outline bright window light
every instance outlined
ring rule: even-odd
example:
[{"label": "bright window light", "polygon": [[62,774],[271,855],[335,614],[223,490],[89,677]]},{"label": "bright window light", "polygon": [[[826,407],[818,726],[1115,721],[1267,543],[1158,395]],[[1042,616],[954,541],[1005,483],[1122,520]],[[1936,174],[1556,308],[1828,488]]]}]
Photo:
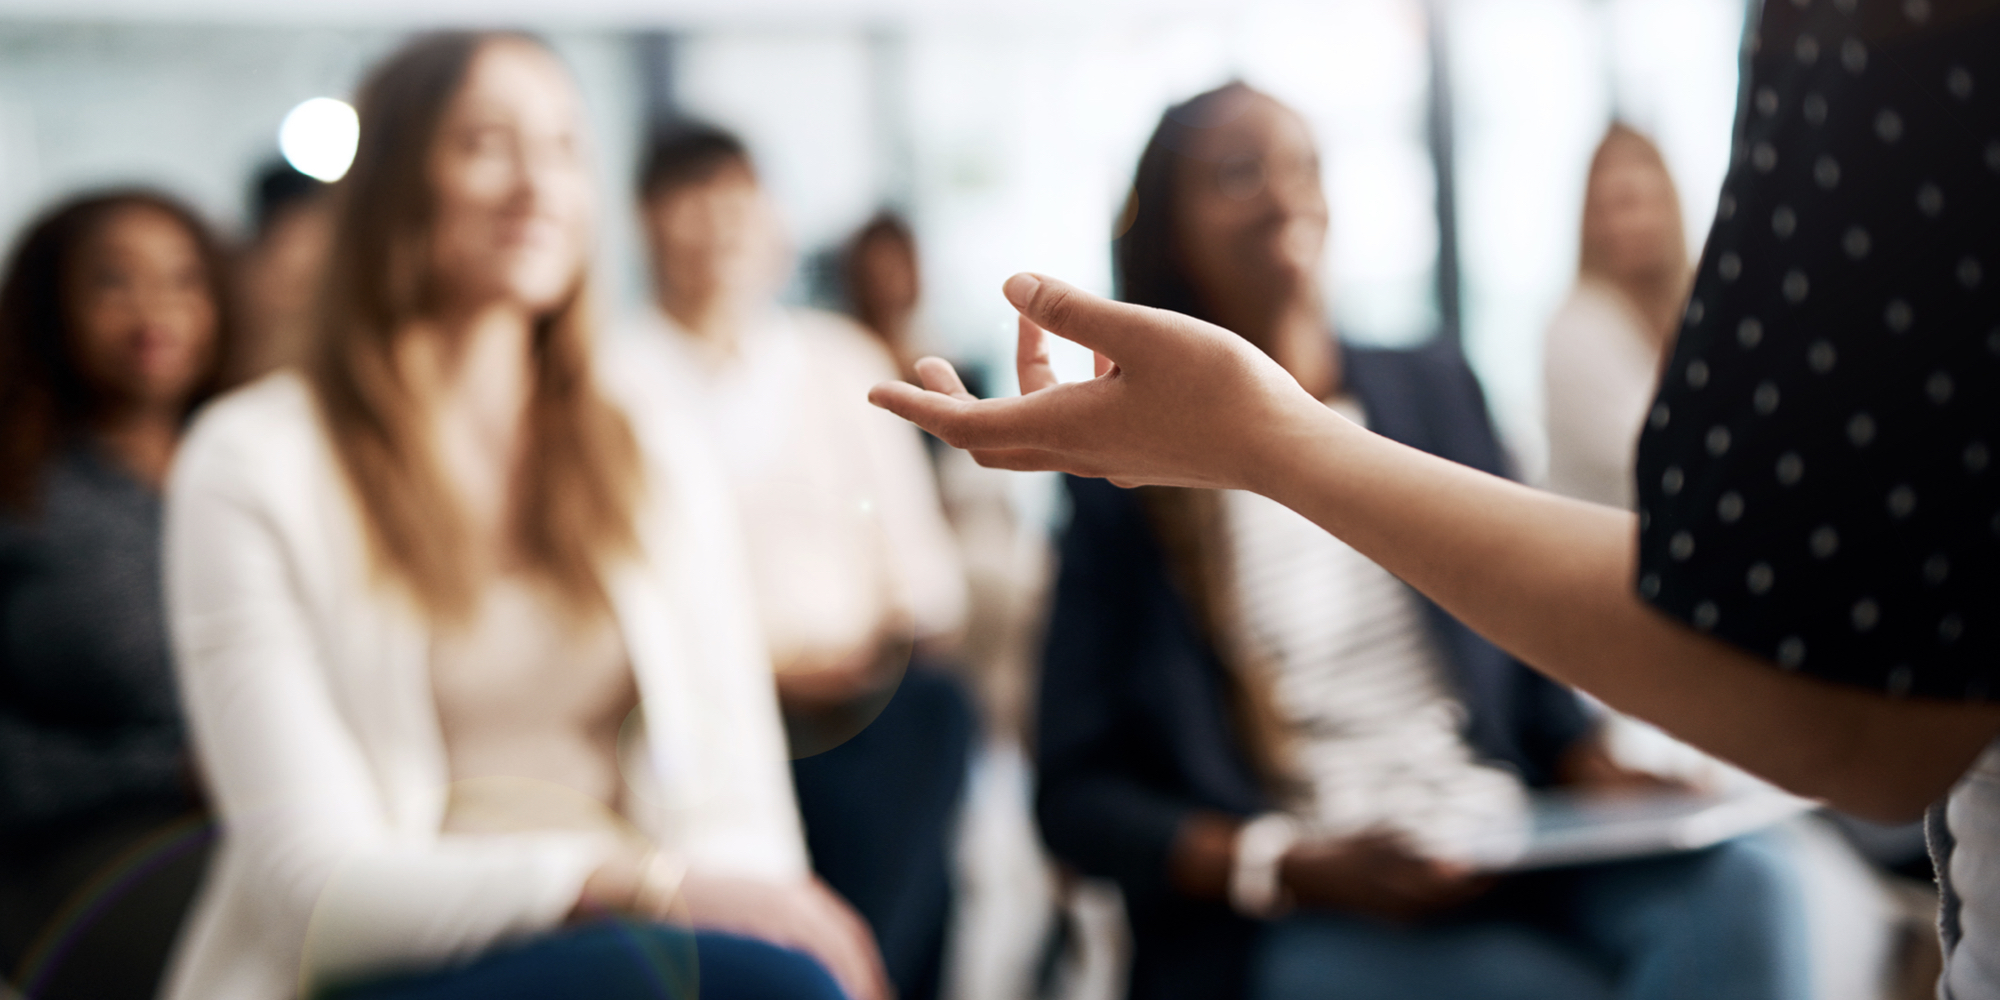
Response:
[{"label": "bright window light", "polygon": [[356,111],[344,101],[319,96],[299,104],[286,115],[279,129],[278,139],[280,150],[287,161],[300,172],[330,183],[338,180],[347,172],[356,151],[359,126]]}]

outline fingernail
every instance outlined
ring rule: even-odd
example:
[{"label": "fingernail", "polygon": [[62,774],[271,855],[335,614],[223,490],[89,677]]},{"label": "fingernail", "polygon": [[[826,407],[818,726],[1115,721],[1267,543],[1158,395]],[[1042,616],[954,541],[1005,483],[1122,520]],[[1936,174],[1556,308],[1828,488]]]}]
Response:
[{"label": "fingernail", "polygon": [[1023,271],[1012,276],[1003,284],[1003,293],[1017,309],[1026,309],[1041,284],[1040,278],[1032,274]]}]

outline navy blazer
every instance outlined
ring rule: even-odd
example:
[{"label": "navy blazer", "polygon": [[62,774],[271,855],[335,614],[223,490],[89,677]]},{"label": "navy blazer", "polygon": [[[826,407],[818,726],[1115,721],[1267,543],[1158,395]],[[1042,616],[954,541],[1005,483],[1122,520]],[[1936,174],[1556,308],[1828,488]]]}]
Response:
[{"label": "navy blazer", "polygon": [[[1174,577],[1138,494],[1098,480],[1068,478],[1073,515],[1060,543],[1061,560],[1039,691],[1037,816],[1044,839],[1058,859],[1087,875],[1114,879],[1122,887],[1134,938],[1130,1000],[1241,996],[1257,924],[1220,905],[1181,897],[1167,884],[1168,854],[1184,818],[1197,810],[1251,816],[1273,805],[1256,776],[1229,709],[1225,669]],[[1516,769],[1532,786],[1550,783],[1555,759],[1592,726],[1576,696],[1521,665],[1426,600],[1427,619],[1468,710],[1467,740],[1482,757]],[[1342,349],[1344,383],[1365,408],[1371,429],[1394,440],[1484,471],[1504,475],[1504,462],[1478,382],[1455,347],[1438,344],[1414,350]]]}]

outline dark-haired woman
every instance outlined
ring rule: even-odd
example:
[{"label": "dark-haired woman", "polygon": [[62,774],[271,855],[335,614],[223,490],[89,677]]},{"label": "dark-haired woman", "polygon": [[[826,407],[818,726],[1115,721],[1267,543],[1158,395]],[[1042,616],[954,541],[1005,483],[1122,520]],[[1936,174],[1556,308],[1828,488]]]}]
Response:
[{"label": "dark-haired woman", "polygon": [[[1219,327],[1164,312],[1107,302],[1050,279],[1018,274],[1003,289],[1022,314],[1022,399],[973,401],[941,361],[919,363],[931,392],[888,382],[873,397],[997,466],[1059,469],[1121,481],[1250,489],[1285,504],[1383,565],[1522,660],[1781,786],[1876,820],[1906,820],[1925,813],[1943,891],[1941,998],[2000,998],[2000,526],[2000,280],[2000,7],[1975,0],[1837,0],[1762,4],[1749,40],[1732,167],[1637,454],[1636,514],[1538,493],[1401,446],[1329,413],[1282,368]],[[1100,352],[1099,378],[1057,386],[1039,344],[1045,328]]]},{"label": "dark-haired woman", "polygon": [[0,971],[31,997],[150,998],[201,864],[203,830],[170,663],[160,583],[161,487],[191,411],[214,392],[218,363],[229,329],[221,259],[203,224],[181,204],[157,194],[125,190],[75,199],[36,222],[14,252],[0,295],[0,654]]},{"label": "dark-haired woman", "polygon": [[[1617,767],[1575,696],[1519,665],[1374,563],[1287,509],[1243,490],[1118,489],[1098,480],[1068,479],[1074,515],[1065,533],[1040,692],[1038,818],[1053,852],[1089,873],[1118,879],[1132,904],[1134,1000],[1181,997],[1332,998],[1730,998],[1776,1000],[1808,994],[1792,870],[1762,844],[1736,843],[1685,856],[1583,867],[1492,882],[1469,867],[1473,843],[1519,818],[1530,786],[1619,787],[1653,780]],[[1325,406],[1406,445],[1496,474],[1505,466],[1476,380],[1454,348],[1372,349],[1342,344],[1325,317],[1318,282],[1328,220],[1316,146],[1302,118],[1270,97],[1235,83],[1169,110],[1141,158],[1127,229],[1114,247],[1122,298],[1213,318],[1261,350]]]},{"label": "dark-haired woman", "polygon": [[533,38],[450,32],[417,39],[376,67],[361,90],[358,153],[339,187],[314,358],[303,374],[282,371],[212,404],[194,427],[171,486],[165,560],[173,630],[192,732],[224,829],[168,992],[181,1000],[278,1000],[304,993],[379,1000],[534,997],[881,997],[882,971],[865,924],[810,875],[791,789],[768,657],[761,646],[723,487],[664,422],[631,420],[615,401],[619,365],[597,367],[586,309],[594,201],[579,93],[560,62]]},{"label": "dark-haired woman", "polygon": [[914,362],[917,358],[921,278],[915,234],[901,215],[885,210],[874,216],[852,236],[842,256],[842,279],[852,313],[862,328],[878,337],[892,355],[903,378],[915,382]]}]

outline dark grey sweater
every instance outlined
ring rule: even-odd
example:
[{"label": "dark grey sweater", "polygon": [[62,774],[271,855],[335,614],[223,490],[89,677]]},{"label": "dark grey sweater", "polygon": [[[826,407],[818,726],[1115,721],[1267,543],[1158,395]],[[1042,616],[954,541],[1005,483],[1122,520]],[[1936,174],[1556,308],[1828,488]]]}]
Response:
[{"label": "dark grey sweater", "polygon": [[157,493],[93,451],[76,448],[49,464],[33,514],[0,516],[0,835],[38,832],[122,806],[157,805],[185,799],[185,740],[171,667],[163,603],[161,569],[161,500]]}]

